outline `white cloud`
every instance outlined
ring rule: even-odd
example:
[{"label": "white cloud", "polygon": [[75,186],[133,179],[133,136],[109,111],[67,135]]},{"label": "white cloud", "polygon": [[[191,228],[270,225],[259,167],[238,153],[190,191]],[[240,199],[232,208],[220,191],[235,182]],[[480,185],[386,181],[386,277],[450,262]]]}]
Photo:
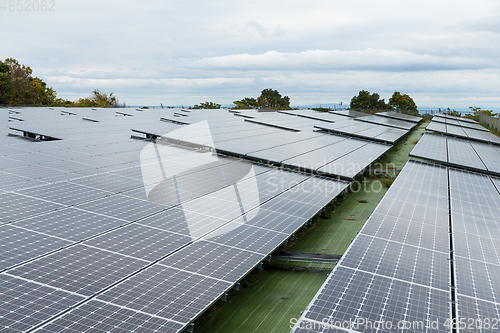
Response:
[{"label": "white cloud", "polygon": [[458,69],[472,69],[493,68],[498,65],[497,61],[490,59],[458,57],[445,57],[426,54],[418,54],[402,50],[392,50],[367,48],[361,51],[321,50],[312,50],[296,53],[286,53],[271,51],[259,55],[242,54],[230,55],[200,59],[192,63],[192,67],[211,69],[268,70],[283,69],[300,71],[349,70],[409,71],[445,70]]},{"label": "white cloud", "polygon": [[29,66],[64,98],[86,97],[95,87],[113,93],[130,104],[194,104],[207,100],[224,103],[259,94],[262,89],[270,87],[290,96],[292,104],[303,104],[347,101],[361,89],[377,92],[387,99],[395,89],[415,96],[418,105],[454,106],[476,104],[500,107],[497,88],[500,84],[500,8],[497,0],[441,0],[385,0],[376,2],[369,0],[338,0],[240,1],[218,0],[211,1],[187,0],[100,1],[61,2],[56,0],[55,12],[34,12],[0,11],[0,59],[12,57]]}]

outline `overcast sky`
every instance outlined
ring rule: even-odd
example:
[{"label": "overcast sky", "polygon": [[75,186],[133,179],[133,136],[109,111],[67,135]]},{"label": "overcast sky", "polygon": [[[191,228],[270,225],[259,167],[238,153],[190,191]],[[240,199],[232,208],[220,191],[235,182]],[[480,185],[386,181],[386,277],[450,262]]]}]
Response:
[{"label": "overcast sky", "polygon": [[[88,96],[95,87],[106,93],[112,92],[129,105],[192,105],[207,101],[226,104],[245,97],[258,97],[262,89],[272,88],[289,97],[293,106],[321,103],[346,103],[361,90],[377,92],[387,101],[395,90],[409,94],[419,106],[465,108],[473,105],[500,109],[500,2],[496,0],[383,0],[233,1],[221,0],[204,1],[196,0],[89,1],[49,0],[45,11],[34,11],[35,0],[29,12],[8,6],[0,9],[0,60],[12,57],[31,67],[34,75],[43,79],[58,92],[58,96],[71,100]],[[20,4],[29,5],[29,0],[18,0]]]}]

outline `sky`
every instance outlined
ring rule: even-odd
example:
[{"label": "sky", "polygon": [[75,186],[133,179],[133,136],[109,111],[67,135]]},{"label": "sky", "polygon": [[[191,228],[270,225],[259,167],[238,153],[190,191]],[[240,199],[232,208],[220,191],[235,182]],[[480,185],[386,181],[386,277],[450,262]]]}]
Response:
[{"label": "sky", "polygon": [[387,101],[395,90],[410,95],[419,107],[466,109],[471,105],[500,111],[500,2],[496,0],[404,0],[291,0],[283,1],[198,0],[86,1],[41,0],[37,12],[34,7],[39,0],[18,0],[19,7],[10,5],[13,1],[0,1],[0,60],[11,57],[33,69],[33,75],[41,78],[57,91],[59,97],[72,100],[89,96],[95,88],[107,93],[113,92],[126,105],[192,105],[207,101],[226,105],[246,97],[258,97],[263,89],[272,88],[289,97],[292,106],[335,103],[347,104],[361,90],[376,92]]}]

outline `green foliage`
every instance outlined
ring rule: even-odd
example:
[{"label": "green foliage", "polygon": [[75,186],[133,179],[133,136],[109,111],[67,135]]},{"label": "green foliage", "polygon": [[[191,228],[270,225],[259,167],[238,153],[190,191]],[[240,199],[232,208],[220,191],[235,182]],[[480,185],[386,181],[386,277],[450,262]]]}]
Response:
[{"label": "green foliage", "polygon": [[8,73],[4,72],[0,73],[0,105],[6,105],[10,104],[11,101],[13,96],[13,83],[12,76]]},{"label": "green foliage", "polygon": [[16,59],[10,58],[6,58],[8,59],[5,59],[4,63],[9,66],[11,75],[15,78],[24,78],[28,79],[30,78],[32,74],[32,70],[29,66],[27,67],[24,65],[19,64],[19,63]]},{"label": "green foliage", "polygon": [[405,94],[400,94],[402,93],[395,91],[389,101],[389,105],[399,111],[416,112],[417,112],[417,106],[414,101],[409,95]]},{"label": "green foliage", "polygon": [[317,111],[324,112],[328,112],[332,110],[331,108],[315,107],[317,108],[312,108],[312,110]]},{"label": "green foliage", "polygon": [[476,121],[479,121],[479,116],[480,114],[484,114],[493,117],[495,117],[499,114],[497,113],[493,113],[493,111],[491,110],[483,110],[479,107],[472,107],[472,106],[468,108],[472,111],[472,114],[468,114],[464,116],[467,118],[472,119]]},{"label": "green foliage", "polygon": [[280,93],[276,90],[268,88],[261,91],[261,95],[257,99],[261,109],[273,109],[282,110],[290,108],[290,100],[288,96],[282,97]]},{"label": "green foliage", "polygon": [[453,110],[448,107],[447,109],[441,111],[441,109],[438,110],[438,113],[440,110],[443,114],[457,117],[461,117],[461,113],[453,109]]},{"label": "green foliage", "polygon": [[261,95],[257,99],[253,98],[244,98],[241,100],[232,102],[236,106],[232,109],[264,109],[283,110],[290,109],[290,100],[288,96],[283,96],[276,90],[268,88],[261,91]]},{"label": "green foliage", "polygon": [[112,93],[108,95],[102,93],[97,89],[93,91],[93,95],[89,98],[81,99],[75,102],[68,100],[57,98],[57,93],[40,78],[32,76],[33,71],[29,66],[21,65],[16,59],[8,58],[3,62],[0,61],[0,105],[23,106],[59,106],[68,107],[75,106],[98,107],[125,107],[125,104],[119,105],[117,99]]},{"label": "green foliage", "polygon": [[[6,104],[16,106],[43,106],[54,105],[56,100],[56,92],[51,88],[47,87],[47,85],[42,79],[32,76],[32,69],[28,66],[22,65],[16,60],[12,58],[7,58],[2,64],[0,61],[0,104]],[[8,69],[6,72],[6,66]]]},{"label": "green foliage", "polygon": [[109,95],[101,92],[100,93],[99,89],[95,89],[92,94],[89,98],[81,98],[77,101],[78,107],[93,107],[112,108],[121,107],[118,102],[117,98],[111,92]]},{"label": "green foliage", "polygon": [[358,95],[353,97],[350,104],[351,109],[365,110],[370,109],[388,109],[388,105],[385,103],[384,99],[380,99],[379,93],[370,94],[370,92],[363,90],[361,90]]},{"label": "green foliage", "polygon": [[233,104],[236,106],[232,109],[257,109],[259,108],[259,104],[255,98],[243,98],[243,99],[238,101],[238,100],[233,102]]},{"label": "green foliage", "polygon": [[194,106],[190,109],[219,109],[221,108],[221,104],[219,104],[211,102],[205,102]]},{"label": "green foliage", "polygon": [[0,73],[10,73],[10,67],[6,64],[1,61],[0,62]]}]

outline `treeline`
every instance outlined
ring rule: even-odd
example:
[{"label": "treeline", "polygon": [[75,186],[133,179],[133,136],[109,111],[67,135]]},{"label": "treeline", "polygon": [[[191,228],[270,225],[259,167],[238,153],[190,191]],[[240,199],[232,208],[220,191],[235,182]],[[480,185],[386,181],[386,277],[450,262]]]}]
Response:
[{"label": "treeline", "polygon": [[0,61],[0,105],[9,106],[49,106],[72,107],[126,107],[125,103],[121,104],[113,93],[107,94],[103,93],[97,89],[93,91],[90,97],[77,99],[77,101],[73,101],[57,98],[57,93],[41,79],[32,75],[33,71],[29,66],[21,65],[16,59],[8,58],[4,61]]},{"label": "treeline", "polygon": [[350,104],[350,108],[354,110],[360,110],[364,111],[369,110],[394,110],[410,114],[418,114],[417,106],[414,101],[410,96],[406,94],[402,94],[398,91],[394,92],[387,104],[384,99],[380,99],[380,95],[377,93],[371,93],[365,90],[361,90],[358,95],[352,98]]},{"label": "treeline", "polygon": [[[272,88],[262,89],[260,96],[256,98],[252,97],[246,97],[240,100],[234,101],[232,109],[248,109],[271,110],[283,110],[290,109],[290,98],[287,96],[283,96],[276,90],[270,89]],[[221,104],[216,103],[207,101],[190,107],[190,109],[221,109]]]}]

